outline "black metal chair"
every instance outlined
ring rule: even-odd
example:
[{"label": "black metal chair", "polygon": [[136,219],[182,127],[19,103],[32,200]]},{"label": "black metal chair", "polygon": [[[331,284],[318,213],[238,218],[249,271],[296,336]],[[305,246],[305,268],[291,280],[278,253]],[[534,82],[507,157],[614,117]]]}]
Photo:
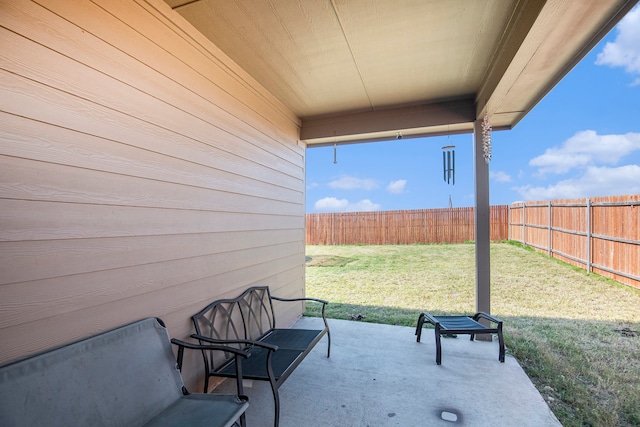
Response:
[{"label": "black metal chair", "polygon": [[[242,378],[250,380],[266,381],[270,383],[274,398],[274,427],[279,426],[280,407],[279,388],[325,334],[328,338],[327,357],[330,356],[331,337],[325,313],[327,301],[311,298],[298,298],[288,299],[272,296],[268,286],[256,286],[247,289],[237,297],[214,301],[192,317],[196,333],[191,337],[199,340],[201,345],[216,344],[234,347],[250,355],[238,365],[235,353],[205,350],[202,351],[205,368],[204,393],[208,392],[209,376],[226,377],[238,377],[237,367],[241,367]],[[322,304],[321,312],[324,325],[323,329],[276,328],[276,320],[273,301],[288,302],[310,302]],[[238,394],[244,394],[241,380],[238,384]]]},{"label": "black metal chair", "polygon": [[[483,312],[479,312],[472,316],[434,316],[425,311],[419,315],[415,334],[417,337],[417,342],[420,342],[423,326],[425,322],[432,324],[435,328],[436,354],[436,364],[441,365],[441,335],[470,334],[470,339],[472,342],[477,334],[497,334],[499,341],[499,361],[504,363],[505,355],[505,348],[502,330],[503,324],[502,320]],[[485,319],[497,326],[494,327],[488,327],[477,321],[481,319]]]}]

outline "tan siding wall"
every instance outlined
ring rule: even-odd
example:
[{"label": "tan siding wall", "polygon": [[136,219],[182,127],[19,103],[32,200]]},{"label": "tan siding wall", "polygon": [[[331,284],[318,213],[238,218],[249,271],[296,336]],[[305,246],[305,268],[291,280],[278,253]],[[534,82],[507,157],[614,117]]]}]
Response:
[{"label": "tan siding wall", "polygon": [[[304,291],[304,145],[298,142],[299,123],[297,118],[161,1],[1,1],[0,5],[0,287],[0,364],[146,316],[157,316],[166,321],[171,336],[186,338],[190,332],[189,316],[213,299],[236,294],[251,284],[270,284],[274,293],[300,297]],[[184,371],[190,382],[196,381],[199,355],[191,355]],[[283,311],[279,324],[292,323],[302,307]]]}]

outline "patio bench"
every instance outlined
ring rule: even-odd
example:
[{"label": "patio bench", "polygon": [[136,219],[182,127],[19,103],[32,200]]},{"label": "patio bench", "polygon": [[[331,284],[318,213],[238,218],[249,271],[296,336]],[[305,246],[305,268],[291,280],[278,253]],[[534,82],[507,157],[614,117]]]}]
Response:
[{"label": "patio bench", "polygon": [[[434,316],[427,312],[423,312],[419,316],[416,329],[417,342],[420,342],[424,322],[432,324],[435,328],[436,356],[436,364],[441,365],[441,335],[466,334],[470,334],[470,339],[472,342],[477,334],[497,334],[499,341],[499,361],[504,363],[505,357],[505,349],[502,331],[503,322],[499,319],[483,312],[479,312],[472,316]],[[488,327],[478,322],[481,319],[485,319],[497,326],[494,327]]]},{"label": "patio bench", "polygon": [[[280,402],[278,389],[325,334],[328,341],[327,357],[330,357],[331,337],[325,314],[326,301],[312,298],[300,298],[288,299],[272,296],[267,285],[247,288],[242,294],[234,298],[216,300],[191,317],[197,332],[191,336],[198,339],[201,344],[223,344],[227,346],[234,346],[248,353],[250,357],[242,363],[242,374],[245,379],[269,382],[273,393],[275,410],[274,425],[279,426]],[[289,302],[302,301],[322,304],[322,318],[324,322],[324,328],[315,330],[290,328],[281,329],[277,328],[273,301]],[[204,392],[207,393],[209,377],[236,377],[236,360],[227,354],[221,356],[219,351],[206,349],[202,351],[205,368]],[[241,387],[239,393],[244,393]]]},{"label": "patio bench", "polygon": [[[246,398],[233,395],[189,394],[184,386],[179,370],[184,349],[201,346],[174,340],[174,344],[179,345],[179,360],[177,364],[165,326],[160,319],[148,318],[0,367],[0,425],[4,427],[23,426],[172,426],[180,425],[201,426],[231,426],[241,419],[248,405]],[[235,354],[238,358],[247,356],[238,350]]]}]

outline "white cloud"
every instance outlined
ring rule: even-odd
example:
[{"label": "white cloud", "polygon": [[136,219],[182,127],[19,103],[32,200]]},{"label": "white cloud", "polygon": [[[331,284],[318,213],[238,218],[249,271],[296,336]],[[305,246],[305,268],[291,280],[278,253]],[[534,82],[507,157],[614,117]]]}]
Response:
[{"label": "white cloud", "polygon": [[373,203],[370,199],[364,199],[354,204],[348,206],[348,211],[360,212],[363,211],[379,211],[382,205]]},{"label": "white cloud", "polygon": [[[617,27],[617,35],[615,41],[606,43],[602,51],[597,56],[596,65],[607,65],[613,67],[624,67],[626,72],[633,74],[640,74],[640,5],[631,10],[620,22]],[[634,81],[633,85],[640,84],[640,77]]]},{"label": "white cloud", "polygon": [[489,174],[490,178],[497,182],[506,183],[506,182],[510,182],[512,181],[511,176],[506,173],[502,171],[490,171]]},{"label": "white cloud", "polygon": [[377,188],[377,184],[374,180],[368,179],[362,179],[350,176],[343,176],[338,179],[330,182],[329,187],[331,188],[347,190],[359,189],[370,190]]},{"label": "white cloud", "polygon": [[392,194],[399,194],[403,193],[407,182],[406,180],[399,179],[401,180],[391,181],[387,187],[387,191]]},{"label": "white cloud", "polygon": [[339,199],[332,197],[326,197],[315,202],[314,209],[321,212],[353,212],[376,211],[381,210],[381,205],[373,203],[370,199],[364,199],[358,202],[354,203],[349,202],[347,199]]},{"label": "white cloud", "polygon": [[575,198],[592,197],[604,195],[620,195],[640,193],[640,165],[628,165],[616,168],[589,166],[580,178],[574,178],[560,181],[556,184],[545,187],[524,186],[514,188],[525,200],[535,201],[568,198]]},{"label": "white cloud", "polygon": [[349,204],[348,199],[339,199],[332,197],[326,197],[315,202],[314,209],[318,211],[343,211]]},{"label": "white cloud", "polygon": [[565,173],[574,168],[583,168],[597,163],[615,165],[624,156],[636,150],[640,150],[640,133],[628,133],[624,135],[599,135],[593,130],[579,131],[560,146],[547,149],[544,154],[533,159],[528,164],[538,168],[538,172],[542,174],[549,173]]}]

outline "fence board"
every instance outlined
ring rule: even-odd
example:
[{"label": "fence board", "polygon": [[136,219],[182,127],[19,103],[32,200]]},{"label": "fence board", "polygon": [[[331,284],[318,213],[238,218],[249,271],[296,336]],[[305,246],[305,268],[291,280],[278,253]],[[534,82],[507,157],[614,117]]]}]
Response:
[{"label": "fence board", "polygon": [[[508,239],[520,242],[568,263],[640,289],[640,195],[625,196],[610,196],[587,199],[559,199],[550,201],[520,202],[509,206],[503,205],[492,206],[490,211],[491,241]],[[306,243],[325,245],[359,244],[461,243],[475,240],[475,219],[473,206],[463,208],[390,211],[310,214],[306,214]]]},{"label": "fence board", "polygon": [[[306,244],[332,245],[349,244],[404,244],[427,243],[461,243],[475,240],[475,219],[473,206],[461,208],[412,210],[336,213],[306,214]],[[491,240],[496,241],[507,239],[508,205],[497,205],[490,208]]]},{"label": "fence board", "polygon": [[561,199],[544,202],[525,202],[512,204],[509,208],[509,238],[527,245],[571,264],[640,289],[640,195],[628,195],[626,196],[609,196],[586,199]]}]

